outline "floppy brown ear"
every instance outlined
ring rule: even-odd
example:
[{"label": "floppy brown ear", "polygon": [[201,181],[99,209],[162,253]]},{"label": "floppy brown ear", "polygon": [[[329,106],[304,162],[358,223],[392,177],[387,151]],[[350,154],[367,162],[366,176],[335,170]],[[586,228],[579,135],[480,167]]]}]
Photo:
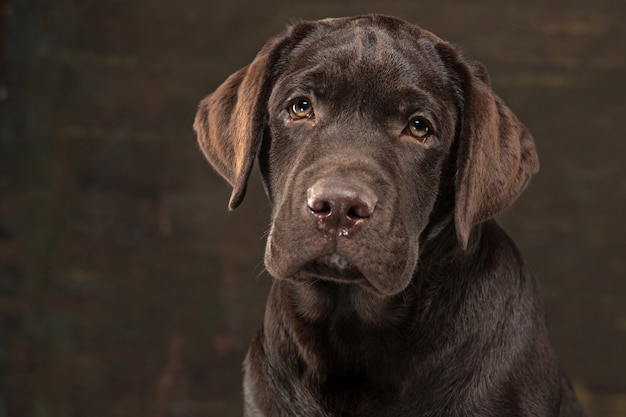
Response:
[{"label": "floppy brown ear", "polygon": [[278,63],[283,55],[288,52],[299,39],[305,35],[304,24],[299,24],[299,31],[292,28],[283,35],[268,41],[255,58],[252,63],[231,75],[218,89],[200,102],[195,119],[194,126],[199,144],[205,156],[217,172],[226,179],[233,188],[228,207],[232,210],[239,206],[245,195],[247,183],[255,158],[259,150],[268,118],[267,103],[274,81],[274,74],[278,72]]},{"label": "floppy brown ear", "polygon": [[264,104],[267,100],[269,83],[270,52],[265,48],[260,52],[252,63],[231,75],[218,89],[200,102],[195,119],[194,126],[199,144],[206,158],[213,167],[233,188],[228,207],[233,210],[241,203],[245,195],[248,178],[262,138],[266,115]]},{"label": "floppy brown ear", "polygon": [[455,221],[457,237],[462,247],[466,249],[473,226],[490,218],[501,212],[511,205],[527,185],[532,175],[538,171],[539,163],[533,139],[528,130],[517,118],[501,99],[492,92],[486,71],[480,64],[462,64],[461,69],[464,87],[464,108],[463,123],[458,145],[455,208]]}]

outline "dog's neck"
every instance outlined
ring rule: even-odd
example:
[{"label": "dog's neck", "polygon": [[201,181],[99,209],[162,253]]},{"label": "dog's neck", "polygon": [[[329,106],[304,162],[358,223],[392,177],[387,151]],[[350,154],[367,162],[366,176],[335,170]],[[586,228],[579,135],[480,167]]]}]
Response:
[{"label": "dog's neck", "polygon": [[[393,297],[382,297],[358,286],[322,281],[304,283],[298,282],[276,281],[271,291],[281,292],[280,297],[270,297],[270,304],[279,300],[280,305],[269,305],[265,320],[265,324],[284,326],[280,331],[291,339],[288,343],[296,350],[308,373],[328,382],[333,383],[354,377],[354,381],[346,382],[349,386],[358,387],[357,381],[380,381],[387,374],[389,363],[406,356],[410,348],[406,330],[413,326],[418,310],[418,289],[411,285],[400,294]],[[277,352],[267,355],[279,361],[285,361],[284,353]],[[387,359],[383,362],[379,356],[382,352]],[[270,342],[276,349],[281,345]]]}]

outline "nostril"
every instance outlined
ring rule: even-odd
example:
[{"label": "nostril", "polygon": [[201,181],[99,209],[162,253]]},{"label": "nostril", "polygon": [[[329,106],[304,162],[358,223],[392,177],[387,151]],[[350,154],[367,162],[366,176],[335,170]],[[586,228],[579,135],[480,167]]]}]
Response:
[{"label": "nostril", "polygon": [[372,214],[372,210],[368,206],[363,204],[364,205],[355,205],[350,208],[347,213],[347,217],[352,220],[357,220],[369,218]]},{"label": "nostril", "polygon": [[329,202],[321,200],[313,200],[309,199],[307,203],[308,207],[311,211],[314,214],[322,216],[328,216],[332,213],[331,205]]}]

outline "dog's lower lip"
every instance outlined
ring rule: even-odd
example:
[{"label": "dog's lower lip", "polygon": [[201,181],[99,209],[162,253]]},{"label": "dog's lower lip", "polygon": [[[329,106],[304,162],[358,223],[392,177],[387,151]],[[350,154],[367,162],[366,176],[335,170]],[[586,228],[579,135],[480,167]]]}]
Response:
[{"label": "dog's lower lip", "polygon": [[340,269],[341,270],[351,267],[351,265],[347,259],[335,253],[333,253],[333,254],[325,256],[323,260],[324,262],[329,264]]},{"label": "dog's lower lip", "polygon": [[342,256],[333,253],[316,259],[306,264],[301,270],[308,275],[312,275],[318,278],[347,283],[356,283],[365,281],[365,277],[359,269]]}]

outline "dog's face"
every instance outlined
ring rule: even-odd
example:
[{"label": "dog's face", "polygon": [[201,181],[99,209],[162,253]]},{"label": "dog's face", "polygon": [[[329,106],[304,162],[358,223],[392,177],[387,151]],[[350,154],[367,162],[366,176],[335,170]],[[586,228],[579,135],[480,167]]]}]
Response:
[{"label": "dog's face", "polygon": [[472,227],[504,209],[517,197],[538,165],[532,138],[506,106],[490,91],[484,70],[463,60],[453,47],[425,31],[396,19],[376,16],[299,23],[267,44],[252,64],[231,76],[217,91],[202,102],[194,123],[203,151],[215,168],[234,186],[231,209],[241,202],[252,163],[257,155],[272,208],[272,224],[265,257],[266,268],[277,279],[334,281],[352,284],[383,297],[399,293],[409,284],[417,269],[421,245],[449,223],[454,223],[460,245],[466,248]]},{"label": "dog's face", "polygon": [[275,82],[269,100],[269,130],[264,139],[260,161],[274,211],[266,252],[266,266],[273,276],[300,279],[324,278],[358,284],[384,295],[395,294],[408,284],[416,268],[419,238],[428,223],[438,192],[442,169],[454,138],[461,101],[450,75],[440,70],[446,67],[431,41],[408,39],[384,28],[367,25],[338,25],[332,20],[306,37],[292,53]]}]

